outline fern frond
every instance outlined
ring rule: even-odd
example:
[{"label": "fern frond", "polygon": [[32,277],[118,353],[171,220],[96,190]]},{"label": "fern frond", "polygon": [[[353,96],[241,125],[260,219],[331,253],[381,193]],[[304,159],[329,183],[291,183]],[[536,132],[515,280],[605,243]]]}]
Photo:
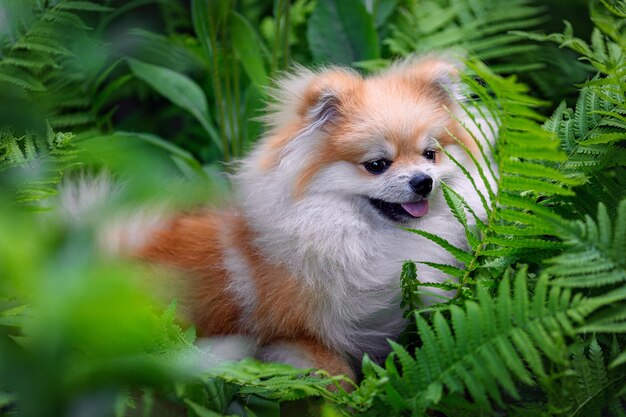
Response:
[{"label": "fern frond", "polygon": [[565,28],[563,33],[544,34],[513,31],[512,34],[529,39],[544,42],[553,42],[559,44],[559,46],[569,48],[577,52],[581,55],[600,71],[605,74],[614,76],[623,73],[626,62],[626,58],[621,51],[622,47],[605,36],[598,27],[594,28],[592,35],[592,45],[579,38],[575,37],[573,28],[569,22],[565,21]]},{"label": "fern frond", "polygon": [[562,221],[555,225],[555,232],[568,245],[568,249],[563,253],[547,261],[549,266],[546,271],[559,278],[555,281],[556,285],[575,287],[588,287],[612,285],[626,281],[626,200],[622,200],[618,207],[616,220],[612,222],[604,205],[600,203],[598,207],[598,217],[597,221],[589,217],[584,220],[566,222]]},{"label": "fern frond", "polygon": [[401,345],[392,343],[393,355],[399,362],[388,361],[384,375],[398,395],[393,400],[387,397],[384,401],[393,401],[402,410],[412,411],[414,415],[423,415],[429,409],[436,409],[456,394],[468,393],[473,401],[487,408],[492,401],[503,404],[501,391],[514,398],[520,398],[518,383],[529,385],[542,382],[541,378],[547,374],[542,357],[558,366],[567,367],[570,363],[566,348],[566,340],[590,313],[612,301],[606,298],[586,298],[574,295],[568,290],[550,286],[545,276],[539,280],[533,293],[526,287],[527,275],[523,268],[516,274],[513,290],[505,276],[495,297],[488,294],[487,290],[479,288],[477,302],[466,302],[464,308],[451,304],[448,320],[440,310],[435,312],[430,325],[418,314],[416,320],[421,343],[412,358]]},{"label": "fern frond", "polygon": [[405,229],[410,232],[417,234],[430,240],[436,243],[443,248],[453,255],[455,258],[461,262],[466,263],[470,262],[472,259],[472,255],[462,249],[455,246],[443,238],[434,234],[422,230],[412,229]]},{"label": "fern frond", "polygon": [[87,30],[91,29],[78,15],[64,10],[58,6],[52,9],[51,9],[42,17],[43,21],[50,22],[57,24],[75,28],[83,30]]},{"label": "fern frond", "polygon": [[[486,220],[480,219],[461,195],[444,186],[444,196],[456,219],[463,225],[470,249],[466,251],[454,247],[437,237],[421,231],[413,231],[440,245],[464,265],[465,274],[460,277],[459,268],[451,269],[447,266],[438,266],[443,271],[447,269],[454,278],[458,278],[461,286],[470,285],[472,281],[471,276],[483,265],[491,265],[495,259],[507,259],[508,264],[523,256],[527,259],[548,257],[563,248],[563,243],[552,238],[554,226],[550,221],[550,211],[536,202],[547,197],[575,195],[572,188],[582,183],[581,177],[559,171],[557,163],[565,161],[567,156],[561,149],[557,138],[541,125],[542,117],[533,109],[544,103],[527,95],[527,88],[512,78],[504,78],[494,74],[477,62],[469,62],[470,68],[486,82],[487,88],[469,80],[469,86],[484,100],[482,104],[471,103],[461,105],[470,118],[482,111],[481,105],[492,115],[491,120],[497,121],[497,126],[488,128],[499,133],[495,158],[498,165],[498,176],[492,169],[483,170],[476,179],[450,154],[451,159],[467,177],[480,197],[486,213]],[[476,138],[473,131],[472,136],[477,143],[489,143],[488,139]],[[482,146],[479,150],[484,161],[490,160]],[[474,164],[478,163],[477,158],[473,157]],[[538,216],[539,212],[548,218]]]},{"label": "fern frond", "polygon": [[571,373],[556,380],[553,390],[563,393],[558,397],[553,398],[554,404],[563,410],[563,415],[583,417],[583,416],[598,417],[615,414],[609,412],[616,402],[619,404],[619,392],[626,383],[626,377],[620,370],[610,369],[607,365],[613,355],[602,348],[595,337],[591,337],[589,341],[579,340],[571,349]]},{"label": "fern frond", "polygon": [[[84,75],[77,71],[64,71],[73,55],[71,47],[77,36],[89,29],[77,12],[104,12],[112,9],[90,1],[74,1],[62,0],[55,2],[27,2],[22,6],[20,15],[26,16],[21,25],[17,25],[12,40],[0,46],[0,84],[9,83],[25,91],[25,96],[36,101],[47,103],[47,107],[53,107],[59,97],[86,97],[79,86],[85,84]],[[62,117],[53,125],[63,128],[95,123],[91,116],[65,109],[62,115],[53,115]],[[45,116],[52,116],[55,111],[51,111]]]},{"label": "fern frond", "polygon": [[582,174],[599,171],[610,163],[615,149],[619,146],[619,142],[626,140],[626,127],[619,112],[626,106],[626,100],[623,95],[626,91],[621,89],[622,97],[614,96],[607,97],[605,89],[611,85],[618,87],[608,79],[604,79],[604,82],[593,86],[585,86],[581,91],[574,110],[566,109],[563,103],[546,124],[546,129],[556,133],[561,141],[563,150],[568,153],[568,158],[559,166],[559,170],[567,174],[577,173]]},{"label": "fern frond", "polygon": [[520,60],[523,55],[536,49],[534,45],[520,43],[521,36],[509,32],[515,29],[532,29],[545,20],[543,9],[526,0],[509,1],[506,8],[501,7],[501,3],[490,0],[454,0],[425,2],[413,0],[408,2],[393,25],[390,37],[384,41],[393,53],[404,55],[460,48],[483,60],[493,60],[506,61],[509,66],[506,71],[538,69],[541,65]]},{"label": "fern frond", "polygon": [[15,191],[15,201],[19,204],[38,210],[46,209],[42,204],[45,199],[57,194],[57,186],[61,179],[63,171],[75,162],[78,151],[74,146],[73,134],[68,133],[54,132],[48,124],[46,138],[41,138],[32,132],[19,137],[14,136],[10,130],[0,130],[0,170],[19,169],[23,171],[26,177],[17,187]]},{"label": "fern frond", "polygon": [[330,385],[334,385],[346,379],[342,377],[331,377],[322,371],[317,374],[306,377],[301,376],[308,370],[294,368],[288,365],[273,363],[261,363],[250,359],[246,359],[238,363],[230,363],[219,366],[211,370],[208,376],[221,379],[229,383],[241,385],[239,395],[260,395],[264,397],[284,401],[314,396],[330,398],[332,394],[326,389]]},{"label": "fern frond", "polygon": [[39,52],[43,54],[52,55],[71,55],[71,52],[62,44],[52,39],[35,36],[31,36],[24,40],[16,42],[13,46],[13,50],[23,50]]},{"label": "fern frond", "polygon": [[6,57],[2,59],[1,64],[4,66],[11,66],[19,68],[29,69],[35,72],[40,71],[47,67],[55,69],[62,68],[55,61],[43,53],[38,56],[34,53],[30,53],[23,57],[20,57],[17,53],[12,56]]},{"label": "fern frond", "polygon": [[[569,176],[584,176],[587,183],[576,190],[578,197],[568,200],[583,213],[589,213],[593,211],[589,201],[604,202],[612,211],[626,195],[622,184],[626,163],[623,153],[623,144],[626,139],[626,123],[623,116],[626,108],[626,84],[623,79],[626,74],[626,54],[624,54],[625,43],[623,35],[618,35],[614,28],[620,27],[620,17],[613,18],[609,15],[603,15],[603,21],[593,31],[590,44],[574,36],[572,27],[567,21],[564,33],[547,35],[518,33],[533,40],[554,42],[574,50],[591,63],[599,72],[598,76],[586,83],[580,92],[575,109],[567,109],[563,103],[546,123],[545,128],[557,135],[568,158],[558,166],[558,170]],[[606,2],[602,2],[612,14],[619,9]]]},{"label": "fern frond", "polygon": [[45,91],[45,86],[41,82],[31,75],[20,68],[16,67],[17,68],[11,68],[0,71],[0,82],[6,82],[28,91],[37,92],[41,92]]},{"label": "fern frond", "polygon": [[72,127],[84,125],[91,124],[95,122],[95,118],[93,114],[85,112],[78,113],[74,112],[72,113],[63,115],[55,116],[51,116],[49,120],[52,127],[56,129],[66,129]]},{"label": "fern frond", "polygon": [[105,12],[113,10],[112,8],[104,6],[95,2],[89,1],[61,1],[56,7],[61,10],[84,11],[101,12]]}]

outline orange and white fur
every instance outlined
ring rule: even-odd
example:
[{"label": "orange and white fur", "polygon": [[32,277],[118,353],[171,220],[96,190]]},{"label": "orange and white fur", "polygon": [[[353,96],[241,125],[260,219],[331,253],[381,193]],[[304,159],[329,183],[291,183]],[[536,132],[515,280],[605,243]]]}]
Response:
[{"label": "orange and white fur", "polygon": [[[474,151],[477,145],[449,112],[464,118],[453,96],[458,92],[457,67],[446,59],[432,56],[400,63],[379,74],[365,78],[348,69],[333,68],[316,71],[299,69],[279,82],[266,119],[268,130],[234,174],[235,204],[220,211],[208,209],[185,214],[166,215],[158,221],[141,216],[108,234],[121,249],[148,261],[173,267],[183,273],[186,283],[181,297],[202,336],[246,335],[256,342],[255,354],[259,359],[285,362],[301,367],[315,367],[354,377],[356,365],[364,353],[382,360],[389,350],[387,338],[396,338],[406,325],[401,313],[399,275],[404,260],[457,264],[454,258],[434,243],[401,229],[407,227],[422,229],[442,237],[458,247],[466,246],[462,226],[455,220],[443,198],[440,185],[443,180],[463,195],[478,212],[482,210],[471,184],[438,147],[446,148],[474,174],[477,170],[446,129]],[[447,277],[437,270],[418,264],[418,275],[421,281],[441,281]]]}]

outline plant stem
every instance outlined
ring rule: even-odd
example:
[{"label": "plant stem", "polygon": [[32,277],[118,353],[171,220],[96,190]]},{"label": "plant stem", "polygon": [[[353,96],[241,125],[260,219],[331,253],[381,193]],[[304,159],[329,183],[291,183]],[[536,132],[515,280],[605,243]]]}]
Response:
[{"label": "plant stem", "polygon": [[282,29],[284,58],[283,61],[283,68],[287,68],[289,64],[290,54],[289,36],[290,32],[289,28],[290,20],[290,0],[284,0],[284,15]]},{"label": "plant stem", "polygon": [[239,64],[237,60],[233,60],[233,75],[234,95],[235,103],[234,110],[234,114],[236,122],[235,124],[237,131],[233,138],[233,143],[237,145],[233,150],[233,156],[238,157],[242,156],[243,146],[242,147],[243,138],[242,138],[244,130],[244,122],[241,116],[242,109],[241,108],[240,94],[239,75]]},{"label": "plant stem", "polygon": [[280,46],[281,36],[281,23],[285,0],[279,0],[276,9],[275,24],[274,43],[272,57],[271,73],[274,74],[278,69],[278,51]]},{"label": "plant stem", "polygon": [[226,28],[226,24],[221,25],[221,36],[222,42],[225,46],[223,50],[223,64],[225,68],[223,78],[224,78],[225,96],[225,112],[227,116],[227,120],[226,120],[229,133],[229,141],[231,149],[231,156],[236,155],[236,148],[235,117],[234,113],[236,112],[233,103],[233,89],[231,71],[235,59],[233,50],[230,42],[229,35]]},{"label": "plant stem", "polygon": [[209,38],[211,47],[212,79],[216,103],[218,108],[219,120],[219,125],[223,150],[224,161],[229,163],[230,159],[229,146],[226,130],[226,124],[224,106],[219,68],[219,63],[218,56],[219,54],[217,42],[218,26],[219,22],[211,18],[210,21],[210,34]]}]

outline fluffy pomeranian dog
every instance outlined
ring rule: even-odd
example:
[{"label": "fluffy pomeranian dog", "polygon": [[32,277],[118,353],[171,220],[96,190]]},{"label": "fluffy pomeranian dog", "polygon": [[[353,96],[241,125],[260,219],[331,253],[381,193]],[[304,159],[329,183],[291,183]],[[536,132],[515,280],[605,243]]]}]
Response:
[{"label": "fluffy pomeranian dog", "polygon": [[[454,137],[474,152],[477,144],[456,119],[467,119],[456,102],[459,89],[457,64],[441,57],[429,56],[400,63],[381,73],[367,78],[347,69],[329,68],[318,71],[299,69],[278,83],[266,120],[268,131],[240,165],[234,177],[235,203],[231,208],[175,215],[117,230],[114,237],[123,250],[153,263],[174,267],[186,278],[181,298],[202,336],[243,334],[255,340],[258,359],[284,362],[300,367],[313,367],[353,377],[363,353],[380,360],[389,352],[388,338],[395,339],[406,326],[400,307],[401,295],[399,277],[403,261],[408,260],[458,264],[449,253],[430,241],[403,229],[409,227],[429,231],[460,247],[466,246],[462,225],[455,220],[443,198],[440,185],[442,180],[462,194],[478,213],[481,209],[475,191],[457,166],[441,150],[446,149],[473,174],[477,170]],[[446,278],[440,271],[418,264],[418,275],[421,281],[440,282]]]}]

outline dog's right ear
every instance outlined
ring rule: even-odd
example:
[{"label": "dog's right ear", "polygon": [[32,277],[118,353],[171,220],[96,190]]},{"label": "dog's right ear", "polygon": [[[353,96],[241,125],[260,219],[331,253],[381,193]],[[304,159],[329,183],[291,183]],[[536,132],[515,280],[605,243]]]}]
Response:
[{"label": "dog's right ear", "polygon": [[297,125],[308,133],[325,129],[336,123],[345,115],[348,108],[352,106],[357,96],[356,91],[360,86],[363,80],[357,73],[344,69],[332,68],[315,72],[304,68],[296,68],[295,72],[277,81],[276,87],[271,90],[273,101],[270,105],[270,114],[265,118],[265,122],[271,127],[280,129],[286,127]]}]

